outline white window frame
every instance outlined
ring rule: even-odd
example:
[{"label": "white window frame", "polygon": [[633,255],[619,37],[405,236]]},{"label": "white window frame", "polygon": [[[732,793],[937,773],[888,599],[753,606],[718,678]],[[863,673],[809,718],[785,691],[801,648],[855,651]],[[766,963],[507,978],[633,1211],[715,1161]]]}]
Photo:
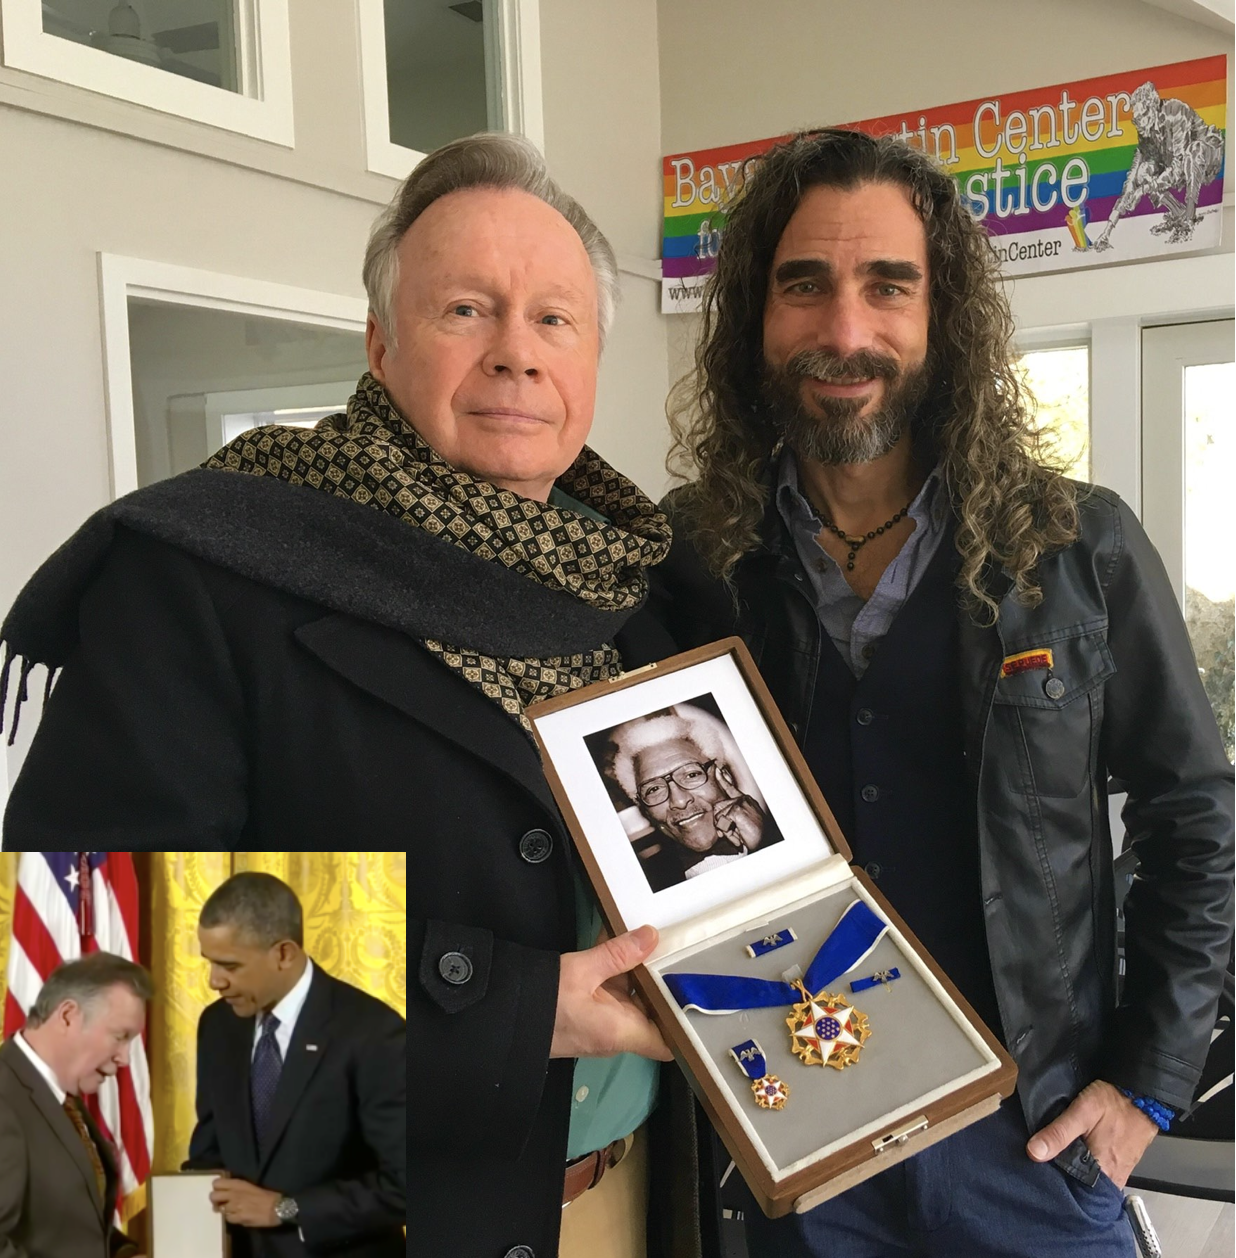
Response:
[{"label": "white window frame", "polygon": [[365,299],[102,252],[98,256],[111,488],[113,499],[138,488],[137,442],[133,395],[128,308],[129,298],[144,298],[160,302],[218,310],[363,333],[369,307]]},{"label": "white window frame", "polygon": [[294,140],[288,0],[240,0],[237,22],[240,92],[219,88],[44,32],[40,0],[0,0],[0,28],[5,66],[156,110],[291,148]]},{"label": "white window frame", "polygon": [[1233,302],[1231,255],[1164,259],[1119,266],[1018,278],[1009,282],[1009,296],[1017,328],[1015,340],[1018,351],[1090,343],[1091,481],[1116,491],[1142,517],[1142,414],[1141,331],[1145,326],[1232,318]]},{"label": "white window frame", "polygon": [[1185,368],[1222,361],[1224,353],[1232,350],[1232,333],[1227,319],[1219,319],[1194,327],[1195,321],[1156,326],[1155,344],[1143,344],[1144,366],[1160,368],[1157,374],[1152,370],[1143,382],[1143,445],[1146,455],[1143,477],[1143,523],[1161,556],[1182,611],[1186,602],[1185,561],[1186,470],[1185,465]]},{"label": "white window frame", "polygon": [[[1091,345],[1089,329],[1084,326],[1066,326],[1044,329],[1034,333],[1020,334],[1015,338],[1014,353],[1019,358],[1027,353],[1068,349],[1086,348],[1088,352],[1087,360],[1089,376],[1087,394],[1088,401],[1093,372],[1093,350]],[[1093,407],[1088,417],[1087,450],[1090,468],[1090,478],[1093,482]]]},{"label": "white window frame", "polygon": [[[542,150],[544,145],[544,126],[541,73],[539,0],[484,0],[488,52],[498,66],[498,84],[490,86],[490,108],[499,103],[505,130],[524,135]],[[392,142],[390,138],[386,46],[383,0],[358,0],[358,12],[367,170],[402,180],[427,154]]]}]

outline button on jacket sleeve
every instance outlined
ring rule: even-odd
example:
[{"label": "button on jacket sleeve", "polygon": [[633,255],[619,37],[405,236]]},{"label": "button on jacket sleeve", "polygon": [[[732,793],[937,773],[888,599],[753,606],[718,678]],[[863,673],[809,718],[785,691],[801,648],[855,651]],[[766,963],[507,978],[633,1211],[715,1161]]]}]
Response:
[{"label": "button on jacket sleeve", "polygon": [[1128,506],[1119,503],[1119,530],[1108,591],[1109,643],[1117,670],[1106,685],[1102,751],[1117,790],[1129,792],[1122,819],[1141,866],[1126,902],[1126,973],[1121,1004],[1102,1061],[1105,1077],[1180,1110],[1189,1107],[1208,1048],[1216,1003],[1232,935],[1233,815],[1232,769],[1200,681],[1193,652],[1163,565]]}]

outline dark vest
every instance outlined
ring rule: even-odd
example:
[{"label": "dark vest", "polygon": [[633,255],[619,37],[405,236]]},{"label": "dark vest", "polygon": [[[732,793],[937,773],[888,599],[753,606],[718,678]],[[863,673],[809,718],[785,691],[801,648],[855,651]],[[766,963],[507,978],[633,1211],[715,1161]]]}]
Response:
[{"label": "dark vest", "polygon": [[958,668],[959,651],[955,581],[958,557],[949,537],[945,539],[877,649],[862,679],[857,679],[823,630],[816,685],[802,750],[853,851],[853,863],[865,871],[997,1036],[1001,1034],[988,956],[981,900],[977,830],[972,793],[967,786]]}]

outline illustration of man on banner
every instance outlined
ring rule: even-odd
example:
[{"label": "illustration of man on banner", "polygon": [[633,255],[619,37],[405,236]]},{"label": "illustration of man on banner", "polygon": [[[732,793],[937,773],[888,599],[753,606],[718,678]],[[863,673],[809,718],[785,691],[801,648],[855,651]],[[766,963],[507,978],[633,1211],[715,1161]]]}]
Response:
[{"label": "illustration of man on banner", "polygon": [[1133,92],[1131,99],[1133,121],[1138,133],[1138,144],[1121,193],[1099,238],[1092,245],[1097,251],[1111,248],[1110,238],[1117,221],[1135,208],[1144,195],[1157,208],[1166,209],[1162,222],[1150,229],[1156,235],[1166,234],[1170,244],[1190,241],[1200,217],[1195,213],[1201,188],[1219,174],[1223,159],[1223,133],[1219,128],[1205,123],[1197,112],[1180,99],[1161,99],[1153,82],[1145,82]]}]

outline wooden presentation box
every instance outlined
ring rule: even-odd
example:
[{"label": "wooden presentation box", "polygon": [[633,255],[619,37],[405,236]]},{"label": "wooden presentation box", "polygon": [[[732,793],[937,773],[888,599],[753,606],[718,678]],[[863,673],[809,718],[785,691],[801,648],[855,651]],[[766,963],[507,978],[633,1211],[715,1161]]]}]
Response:
[{"label": "wooden presentation box", "polygon": [[[527,709],[550,783],[613,934],[650,923],[660,930],[659,948],[633,979],[757,1202],[770,1218],[808,1209],[994,1111],[1015,1086],[1014,1062],[862,871],[851,868],[847,843],[742,641],[730,638]],[[850,918],[888,929],[850,967],[823,986],[862,1015],[850,1016],[849,1031],[869,1034],[844,1069],[808,1063],[791,1053],[792,1003],[720,1013],[683,1009],[665,978],[686,973],[792,982],[805,975],[817,952],[856,900],[879,916],[877,924],[860,908]],[[790,1091],[780,1110],[757,1106],[752,1081],[729,1050],[752,1040],[762,1048],[767,1067]],[[852,994],[849,983],[894,969],[898,978]]]}]

